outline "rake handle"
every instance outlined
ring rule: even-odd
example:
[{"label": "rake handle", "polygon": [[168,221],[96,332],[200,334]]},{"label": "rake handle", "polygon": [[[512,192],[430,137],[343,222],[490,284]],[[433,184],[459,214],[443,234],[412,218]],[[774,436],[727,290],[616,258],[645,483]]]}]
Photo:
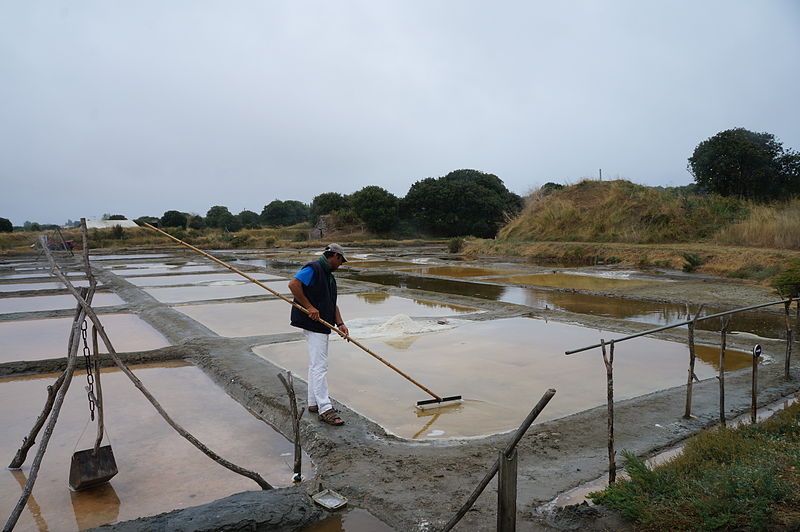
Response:
[{"label": "rake handle", "polygon": [[[147,223],[144,223],[144,227],[152,230],[172,240],[181,245],[198,253],[233,272],[242,276],[308,315],[309,311],[301,305],[291,300],[242,271],[207,253],[177,238],[170,234]],[[337,333],[344,339],[354,344],[390,368],[427,393],[439,402],[443,401],[442,397],[436,394],[426,387],[386,360],[356,340],[349,337],[333,325],[320,317],[318,321],[333,331]]]}]

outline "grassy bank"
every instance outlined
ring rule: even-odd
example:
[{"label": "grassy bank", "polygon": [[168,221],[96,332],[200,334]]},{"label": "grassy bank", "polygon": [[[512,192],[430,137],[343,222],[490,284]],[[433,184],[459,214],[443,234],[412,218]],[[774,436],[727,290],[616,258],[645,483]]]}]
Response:
[{"label": "grassy bank", "polygon": [[691,193],[683,189],[668,189],[642,186],[619,180],[610,182],[586,181],[556,190],[538,190],[527,196],[524,210],[499,231],[498,239],[508,241],[543,241],[654,244],[704,242],[734,246],[800,250],[800,200],[795,200],[765,205],[737,198]]},{"label": "grassy bank", "polygon": [[657,267],[704,273],[765,282],[787,268],[791,261],[800,259],[800,199],[764,205],[741,199],[691,193],[683,189],[666,189],[643,186],[620,180],[607,182],[585,181],[559,189],[540,189],[528,195],[523,212],[502,228],[495,240],[470,239],[464,250],[469,254],[508,256],[526,258],[534,262],[569,265],[620,264],[642,267]]},{"label": "grassy bank", "polygon": [[594,502],[610,507],[645,531],[670,530],[800,530],[800,405],[795,404],[760,424],[705,431],[688,442],[682,454],[668,463],[650,469],[639,459],[628,454],[626,467],[631,479],[620,481],[603,491],[590,495]]}]

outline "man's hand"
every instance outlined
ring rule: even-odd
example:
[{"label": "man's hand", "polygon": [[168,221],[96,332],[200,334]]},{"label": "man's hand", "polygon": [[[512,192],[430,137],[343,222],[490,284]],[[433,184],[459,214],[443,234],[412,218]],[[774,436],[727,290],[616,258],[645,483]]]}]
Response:
[{"label": "man's hand", "polygon": [[349,342],[349,331],[348,327],[344,324],[343,324],[337,328],[342,332],[343,334],[344,332],[344,336]]},{"label": "man's hand", "polygon": [[315,321],[319,321],[320,317],[320,314],[319,310],[314,307],[310,305],[305,309],[309,312],[308,313],[309,318]]}]

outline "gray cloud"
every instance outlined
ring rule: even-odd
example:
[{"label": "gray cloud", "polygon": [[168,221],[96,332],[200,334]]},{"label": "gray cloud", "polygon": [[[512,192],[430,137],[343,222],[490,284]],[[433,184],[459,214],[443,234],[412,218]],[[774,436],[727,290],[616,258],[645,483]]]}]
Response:
[{"label": "gray cloud", "polygon": [[679,185],[691,182],[685,163],[695,145],[718,131],[737,126],[774,133],[788,147],[800,149],[800,106],[796,105],[800,52],[800,5],[793,1],[561,2],[348,2],[176,1],[172,2],[42,1],[0,2],[0,178],[3,184],[0,214],[19,224],[28,219],[52,224],[109,212],[131,216],[160,215],[168,208],[203,213],[214,204],[257,211],[275,198],[308,201],[322,191],[352,192],[368,185],[379,185],[402,197],[417,179],[440,176],[456,168],[475,168],[494,173],[519,194],[548,181],[573,182],[587,176],[619,177],[649,185]]}]

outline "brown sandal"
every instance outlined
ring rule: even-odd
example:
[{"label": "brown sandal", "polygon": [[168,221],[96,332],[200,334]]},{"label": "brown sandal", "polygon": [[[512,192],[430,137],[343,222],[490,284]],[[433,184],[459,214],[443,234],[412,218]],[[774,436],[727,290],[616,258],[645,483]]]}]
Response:
[{"label": "brown sandal", "polygon": [[319,419],[325,423],[335,426],[339,426],[344,425],[345,422],[339,417],[337,411],[332,408],[319,415]]}]

